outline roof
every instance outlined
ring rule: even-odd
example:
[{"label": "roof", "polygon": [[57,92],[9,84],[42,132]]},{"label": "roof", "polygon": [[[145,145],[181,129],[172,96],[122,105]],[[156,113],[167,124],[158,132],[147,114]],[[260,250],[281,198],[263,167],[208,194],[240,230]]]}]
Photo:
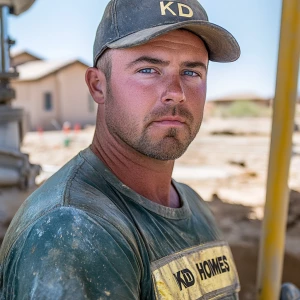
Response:
[{"label": "roof", "polygon": [[28,55],[37,60],[43,60],[43,58],[37,55],[30,51],[26,50],[12,50],[11,52],[11,56],[13,59],[17,57],[25,54]]},{"label": "roof", "polygon": [[70,59],[68,60],[58,60],[36,61],[31,61],[24,64],[18,66],[17,69],[18,74],[19,72],[19,78],[15,80],[17,81],[34,81],[39,80],[63,69],[74,64],[78,63],[82,65],[87,68],[89,67],[88,65],[76,59]]}]

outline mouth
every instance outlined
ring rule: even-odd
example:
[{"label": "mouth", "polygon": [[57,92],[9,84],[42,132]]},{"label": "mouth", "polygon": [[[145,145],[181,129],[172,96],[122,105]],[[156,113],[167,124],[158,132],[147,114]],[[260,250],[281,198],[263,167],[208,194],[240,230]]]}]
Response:
[{"label": "mouth", "polygon": [[181,126],[185,125],[186,122],[185,121],[182,117],[176,116],[164,116],[166,117],[162,117],[153,121],[152,123],[156,125],[167,126]]}]

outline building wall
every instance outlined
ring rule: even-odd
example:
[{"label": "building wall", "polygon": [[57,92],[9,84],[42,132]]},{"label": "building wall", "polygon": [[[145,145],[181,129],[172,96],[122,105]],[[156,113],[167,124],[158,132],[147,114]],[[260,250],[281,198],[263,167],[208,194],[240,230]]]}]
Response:
[{"label": "building wall", "polygon": [[[16,92],[16,98],[13,102],[14,106],[23,108],[29,115],[29,129],[36,130],[40,127],[46,130],[54,129],[54,126],[52,124],[53,120],[57,120],[58,111],[59,105],[59,97],[57,88],[56,83],[56,79],[54,75],[48,77],[38,81],[26,82],[14,82],[12,85]],[[52,109],[46,111],[45,104],[45,94],[50,92],[52,99]]]},{"label": "building wall", "polygon": [[57,79],[60,95],[60,118],[62,122],[69,121],[73,127],[78,122],[82,127],[89,124],[94,125],[96,118],[96,106],[95,102],[91,100],[90,94],[85,82],[85,75],[86,67],[80,64],[74,64],[63,70],[58,74]]},{"label": "building wall", "polygon": [[[83,127],[88,124],[94,125],[96,118],[96,106],[89,96],[89,92],[84,79],[86,67],[80,63],[76,63],[42,79],[35,81],[24,82],[20,81],[13,81],[12,86],[16,91],[16,98],[13,102],[13,106],[23,108],[29,115],[29,130],[36,130],[40,128],[44,130],[55,130],[62,126],[66,121],[70,123],[72,127],[78,123]],[[45,93],[51,93],[52,105],[51,110],[46,110],[45,103]]]}]

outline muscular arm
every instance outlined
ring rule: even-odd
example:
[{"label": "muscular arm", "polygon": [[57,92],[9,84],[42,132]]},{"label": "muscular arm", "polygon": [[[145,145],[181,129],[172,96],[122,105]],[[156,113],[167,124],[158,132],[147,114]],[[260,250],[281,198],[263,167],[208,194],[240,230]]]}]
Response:
[{"label": "muscular arm", "polygon": [[71,208],[60,208],[41,218],[31,227],[24,232],[13,246],[5,263],[2,267],[2,299],[45,299],[49,300],[68,299],[139,299],[140,279],[141,273],[135,253],[127,241],[114,226],[103,220],[99,223],[82,212]]}]

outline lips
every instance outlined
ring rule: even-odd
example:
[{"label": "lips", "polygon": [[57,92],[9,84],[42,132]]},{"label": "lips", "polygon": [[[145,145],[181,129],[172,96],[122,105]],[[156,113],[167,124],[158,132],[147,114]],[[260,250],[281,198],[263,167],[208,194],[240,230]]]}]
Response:
[{"label": "lips", "polygon": [[153,123],[158,125],[175,126],[181,126],[185,124],[185,119],[179,116],[164,116],[166,117],[162,117],[153,121]]},{"label": "lips", "polygon": [[179,116],[166,116],[164,117],[159,118],[153,121],[156,122],[174,122],[185,123],[185,122],[184,118],[183,118]]}]

